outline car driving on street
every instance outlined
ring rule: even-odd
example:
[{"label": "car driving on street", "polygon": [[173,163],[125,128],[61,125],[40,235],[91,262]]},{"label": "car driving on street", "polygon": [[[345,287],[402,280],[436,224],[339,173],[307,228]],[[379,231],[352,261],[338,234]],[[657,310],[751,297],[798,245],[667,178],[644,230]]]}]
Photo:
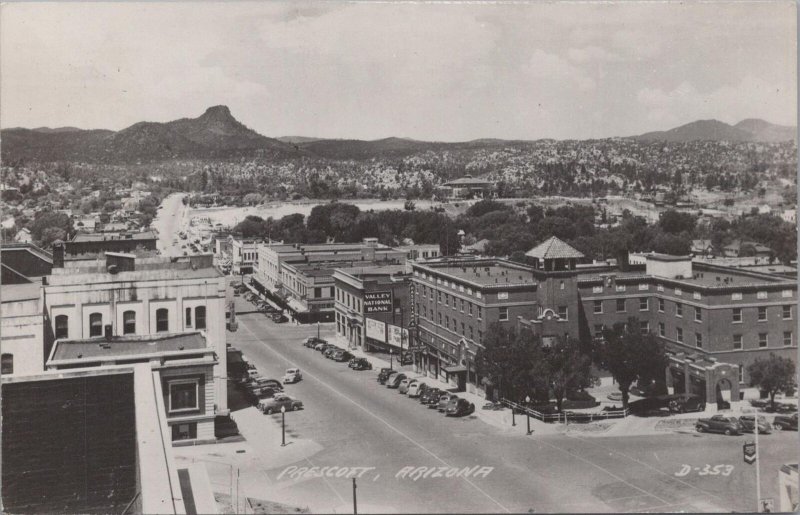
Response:
[{"label": "car driving on street", "polygon": [[296,383],[302,379],[302,375],[299,368],[291,368],[286,370],[283,380],[284,383]]},{"label": "car driving on street", "polygon": [[304,404],[300,401],[292,398],[285,394],[278,394],[270,398],[262,399],[259,403],[257,408],[267,415],[277,412],[280,412],[281,407],[285,407],[286,411],[294,411],[302,408]]},{"label": "car driving on street", "polygon": [[[754,433],[755,431],[755,415],[744,415],[739,417],[739,423],[743,432]],[[769,434],[773,428],[764,416],[758,416],[758,432],[762,434]]]}]

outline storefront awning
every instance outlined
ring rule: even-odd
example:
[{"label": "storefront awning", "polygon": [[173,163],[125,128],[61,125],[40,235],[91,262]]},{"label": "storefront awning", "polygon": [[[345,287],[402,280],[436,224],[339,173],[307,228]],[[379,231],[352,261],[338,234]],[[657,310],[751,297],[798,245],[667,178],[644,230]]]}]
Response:
[{"label": "storefront awning", "polygon": [[457,366],[453,366],[443,367],[443,369],[446,373],[451,374],[462,373],[466,373],[467,370],[465,366],[459,366],[461,365]]}]

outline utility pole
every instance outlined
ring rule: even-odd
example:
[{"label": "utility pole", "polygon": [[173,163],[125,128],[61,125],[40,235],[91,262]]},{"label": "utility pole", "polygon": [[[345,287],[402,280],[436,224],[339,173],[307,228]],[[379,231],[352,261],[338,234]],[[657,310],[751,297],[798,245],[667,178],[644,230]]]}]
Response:
[{"label": "utility pole", "polygon": [[356,482],[356,477],[352,478],[353,498],[353,510],[354,515],[357,515],[357,498],[356,491],[357,487]]}]

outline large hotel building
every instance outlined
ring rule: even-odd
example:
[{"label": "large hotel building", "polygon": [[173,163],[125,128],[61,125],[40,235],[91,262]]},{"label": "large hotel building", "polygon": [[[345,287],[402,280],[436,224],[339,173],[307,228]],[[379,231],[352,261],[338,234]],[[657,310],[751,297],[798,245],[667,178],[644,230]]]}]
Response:
[{"label": "large hotel building", "polygon": [[780,276],[695,262],[689,257],[648,254],[645,265],[634,265],[623,271],[617,266],[581,264],[584,255],[557,238],[551,238],[527,253],[534,266],[526,266],[499,259],[446,259],[412,263],[412,302],[417,329],[412,337],[427,347],[418,361],[427,374],[440,377],[468,390],[486,386],[475,370],[475,355],[492,323],[497,322],[522,330],[530,330],[546,340],[567,335],[585,342],[601,337],[603,327],[637,318],[642,331],[654,332],[666,345],[671,359],[665,382],[677,392],[692,391],[710,398],[715,395],[738,400],[740,387],[748,386],[747,366],[757,358],[773,353],[795,359],[797,348],[795,328],[797,286],[794,281]]}]

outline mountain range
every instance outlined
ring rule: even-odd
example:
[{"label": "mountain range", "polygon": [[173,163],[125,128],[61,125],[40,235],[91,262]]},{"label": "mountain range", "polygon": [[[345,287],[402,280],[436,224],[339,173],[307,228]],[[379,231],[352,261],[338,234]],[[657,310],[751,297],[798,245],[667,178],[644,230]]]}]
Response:
[{"label": "mountain range", "polygon": [[[72,127],[24,129],[12,128],[0,131],[2,143],[2,161],[7,162],[30,160],[43,162],[66,161],[123,164],[154,162],[175,159],[226,159],[256,156],[278,158],[302,156],[336,159],[368,159],[378,157],[410,155],[417,152],[485,148],[491,148],[521,142],[497,139],[481,139],[457,143],[431,142],[393,137],[370,141],[347,139],[329,139],[295,136],[272,138],[264,136],[247,127],[234,118],[228,107],[220,105],[209,108],[198,118],[185,118],[164,123],[154,122],[140,122],[119,131],[101,130],[85,130]],[[687,142],[692,141],[775,142],[795,140],[797,127],[775,125],[760,119],[746,119],[733,126],[716,120],[699,120],[667,131],[649,132],[632,138],[644,142]]]},{"label": "mountain range", "polygon": [[698,140],[713,141],[752,142],[776,142],[787,141],[796,139],[796,127],[776,125],[763,120],[750,118],[743,120],[733,126],[717,120],[699,120],[665,131],[650,132],[634,137],[642,141],[686,142]]}]

